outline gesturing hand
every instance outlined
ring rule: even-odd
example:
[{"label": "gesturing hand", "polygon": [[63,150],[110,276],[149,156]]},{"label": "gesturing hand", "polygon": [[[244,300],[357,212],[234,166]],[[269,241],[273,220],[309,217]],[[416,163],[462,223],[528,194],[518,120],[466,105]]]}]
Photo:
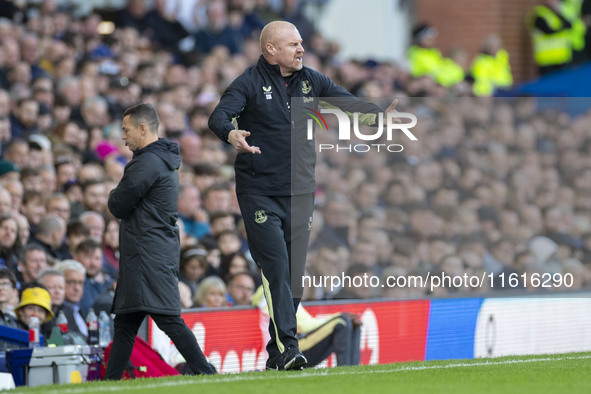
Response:
[{"label": "gesturing hand", "polygon": [[261,152],[260,148],[256,146],[251,146],[247,143],[245,138],[249,136],[250,132],[243,130],[232,130],[228,135],[228,142],[233,145],[238,152],[249,152],[255,154],[260,154]]},{"label": "gesturing hand", "polygon": [[[386,110],[386,114],[390,113],[394,113],[398,112],[396,109],[396,107],[398,103],[398,99],[396,97],[390,105]],[[401,123],[401,120],[398,118],[394,118],[394,122],[397,123]]]}]

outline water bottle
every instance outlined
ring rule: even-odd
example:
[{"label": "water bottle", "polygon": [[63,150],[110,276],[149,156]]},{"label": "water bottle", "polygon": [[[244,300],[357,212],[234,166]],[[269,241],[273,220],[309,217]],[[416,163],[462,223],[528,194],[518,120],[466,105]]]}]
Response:
[{"label": "water bottle", "polygon": [[111,340],[111,320],[108,314],[104,310],[99,313],[99,320],[98,324],[99,328],[99,346],[105,348],[110,344]]},{"label": "water bottle", "polygon": [[98,322],[97,317],[92,307],[90,309],[87,315],[86,320],[88,331],[88,339],[87,343],[90,345],[98,345]]},{"label": "water bottle", "polygon": [[68,321],[63,310],[60,310],[57,317],[56,324],[59,328],[62,334],[62,335],[67,333],[68,331]]},{"label": "water bottle", "polygon": [[39,347],[40,345],[40,324],[39,319],[35,316],[34,315],[30,317],[29,322],[29,347],[33,348],[35,347]]}]

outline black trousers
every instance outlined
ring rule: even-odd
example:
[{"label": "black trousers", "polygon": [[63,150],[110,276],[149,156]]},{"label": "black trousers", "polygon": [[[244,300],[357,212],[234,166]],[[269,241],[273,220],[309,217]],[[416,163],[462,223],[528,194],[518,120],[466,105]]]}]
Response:
[{"label": "black trousers", "polygon": [[[125,314],[117,314],[114,321],[114,337],[104,379],[107,380],[120,380],[131,355],[138,330],[142,322],[148,313],[146,312],[136,312]],[[179,315],[170,315],[150,314],[159,328],[167,334],[173,342],[186,361],[193,374],[215,374],[216,372],[213,366],[209,364],[198,344],[194,335]]]},{"label": "black trousers", "polygon": [[314,206],[314,197],[311,193],[297,196],[266,196],[247,194],[238,194],[238,200],[245,226],[250,251],[255,261],[262,271],[264,289],[270,316],[269,332],[271,338],[266,347],[270,357],[282,352],[289,347],[298,345],[296,336],[297,326],[295,314],[303,293],[302,280],[304,272],[307,250]]},{"label": "black trousers", "polygon": [[337,366],[343,366],[358,365],[360,360],[360,328],[354,326],[350,318],[346,315],[340,315],[330,320],[315,330],[307,334],[300,339],[300,348],[308,361],[306,367],[312,367],[318,365],[332,353],[336,354]]}]

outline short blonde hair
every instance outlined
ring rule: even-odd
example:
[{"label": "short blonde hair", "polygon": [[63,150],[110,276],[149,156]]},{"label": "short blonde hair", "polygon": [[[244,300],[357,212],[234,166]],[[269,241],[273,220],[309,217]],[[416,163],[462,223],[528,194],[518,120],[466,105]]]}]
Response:
[{"label": "short blonde hair", "polygon": [[221,290],[225,296],[226,292],[226,288],[225,284],[222,279],[216,276],[209,276],[202,281],[199,285],[196,291],[194,298],[194,307],[203,307],[205,302],[206,297],[209,291],[214,290]]}]

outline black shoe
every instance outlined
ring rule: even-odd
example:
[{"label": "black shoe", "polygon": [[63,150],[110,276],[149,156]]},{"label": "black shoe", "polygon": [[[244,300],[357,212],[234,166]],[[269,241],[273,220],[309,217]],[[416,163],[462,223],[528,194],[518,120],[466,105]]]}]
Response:
[{"label": "black shoe", "polygon": [[283,355],[283,362],[285,370],[299,370],[303,368],[307,363],[306,357],[302,354],[297,346],[293,346],[287,348]]},{"label": "black shoe", "polygon": [[213,375],[218,374],[217,370],[213,364],[208,362],[209,367],[209,371],[206,373],[204,374]]},{"label": "black shoe", "polygon": [[181,372],[182,374],[205,375],[213,375],[217,374],[217,370],[214,365],[208,362],[207,363],[207,364],[198,370],[196,371],[192,371],[188,364],[187,365],[186,363]]},{"label": "black shoe", "polygon": [[266,370],[270,370],[279,371],[284,369],[283,367],[284,363],[283,362],[283,358],[281,354],[275,354],[277,355],[270,356],[266,363]]}]

